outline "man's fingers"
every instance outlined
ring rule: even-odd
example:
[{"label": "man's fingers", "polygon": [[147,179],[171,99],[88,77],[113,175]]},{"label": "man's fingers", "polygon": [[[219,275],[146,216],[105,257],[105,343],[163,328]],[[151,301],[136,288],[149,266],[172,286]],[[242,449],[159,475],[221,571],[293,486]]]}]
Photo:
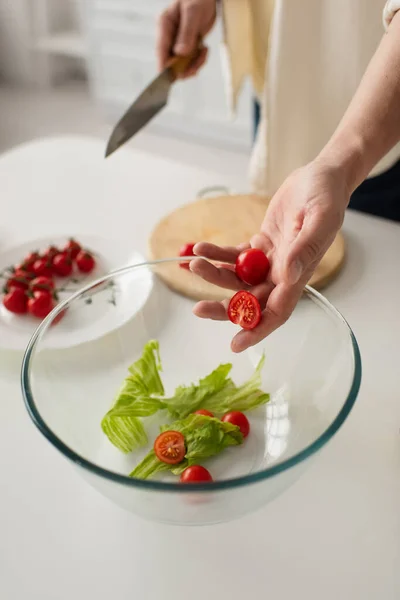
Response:
[{"label": "man's fingers", "polygon": [[231,346],[233,352],[241,352],[258,343],[279,327],[285,323],[292,313],[301,295],[303,289],[303,285],[299,284],[292,286],[282,283],[273,288],[268,297],[265,309],[262,315],[262,319],[259,325],[254,329],[250,331],[241,330],[233,339]]},{"label": "man's fingers", "polygon": [[217,267],[208,261],[201,258],[195,258],[190,263],[190,270],[197,275],[206,281],[225,289],[236,290],[245,289],[248,287],[236,276],[234,272],[229,269],[221,268]]},{"label": "man's fingers", "polygon": [[203,301],[199,302],[194,306],[193,311],[194,314],[199,317],[213,320],[224,321],[228,320],[227,311],[227,307],[229,303],[229,300],[226,300],[222,302],[210,301]]},{"label": "man's fingers", "polygon": [[172,55],[172,50],[175,40],[178,28],[179,18],[179,12],[177,4],[164,11],[161,15],[158,22],[157,43],[157,53],[158,67],[161,72],[164,69]]},{"label": "man's fingers", "polygon": [[221,247],[211,243],[205,242],[199,242],[194,247],[194,252],[197,256],[201,256],[209,259],[221,262],[230,263],[235,263],[237,258],[241,251],[249,247],[248,244],[242,244],[236,247]]},{"label": "man's fingers", "polygon": [[183,74],[179,75],[179,79],[187,79],[196,75],[199,70],[205,63],[207,59],[208,52],[208,48],[204,47],[201,50],[197,58],[192,61],[189,66]]},{"label": "man's fingers", "polygon": [[201,13],[198,6],[190,4],[184,4],[181,8],[179,28],[175,44],[173,48],[174,54],[181,56],[186,56],[195,50],[196,46],[199,42],[201,23]]}]

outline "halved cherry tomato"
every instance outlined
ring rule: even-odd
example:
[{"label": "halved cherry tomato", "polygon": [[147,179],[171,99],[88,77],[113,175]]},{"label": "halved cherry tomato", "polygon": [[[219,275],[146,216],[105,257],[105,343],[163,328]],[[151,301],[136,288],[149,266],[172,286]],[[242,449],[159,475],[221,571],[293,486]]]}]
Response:
[{"label": "halved cherry tomato", "polygon": [[185,469],[182,473],[180,477],[180,483],[195,483],[212,482],[213,478],[207,469],[200,465],[194,465]]},{"label": "halved cherry tomato", "polygon": [[231,321],[244,329],[249,330],[254,329],[259,323],[261,319],[261,308],[258,300],[254,295],[247,291],[238,291],[231,299],[228,308],[228,316]]},{"label": "halved cherry tomato", "polygon": [[27,312],[27,303],[28,299],[26,293],[23,289],[19,288],[12,288],[3,298],[3,304],[8,311],[17,314],[23,314]]},{"label": "halved cherry tomato", "polygon": [[52,275],[52,266],[50,261],[45,258],[38,258],[34,263],[32,267],[32,269],[33,273],[37,276],[42,276],[51,277]]},{"label": "halved cherry tomato", "polygon": [[257,285],[265,281],[270,267],[270,263],[266,255],[262,250],[255,248],[250,248],[240,253],[236,261],[235,270],[238,277],[247,284],[252,286]]},{"label": "halved cherry tomato", "polygon": [[196,411],[195,410],[194,414],[206,416],[210,417],[214,417],[214,414],[206,409],[200,409]]},{"label": "halved cherry tomato", "polygon": [[248,420],[244,413],[237,411],[233,411],[226,414],[222,417],[221,421],[230,423],[234,425],[238,426],[244,438],[248,437],[250,430],[250,425]]},{"label": "halved cherry tomato", "polygon": [[95,260],[92,254],[86,251],[80,251],[76,257],[76,263],[79,270],[83,273],[88,273],[92,272],[95,267]]},{"label": "halved cherry tomato", "polygon": [[55,285],[53,280],[49,277],[41,276],[35,278],[30,282],[29,286],[32,291],[39,290],[46,290],[51,292],[55,289]]},{"label": "halved cherry tomato", "polygon": [[61,277],[65,277],[71,275],[73,270],[73,265],[71,257],[68,253],[62,252],[53,257],[52,263],[54,271],[57,275]]},{"label": "halved cherry tomato", "polygon": [[[193,249],[195,244],[193,243],[186,243],[180,248],[179,252],[179,256],[194,256]],[[180,267],[189,270],[189,262],[178,263]]]},{"label": "halved cherry tomato", "polygon": [[38,318],[42,319],[46,317],[51,311],[54,307],[54,300],[52,295],[48,291],[40,290],[36,290],[28,300],[27,307],[29,313]]},{"label": "halved cherry tomato", "polygon": [[168,464],[178,464],[184,459],[186,451],[184,436],[179,432],[171,430],[172,431],[166,431],[160,434],[156,439],[154,443],[154,450],[159,460]]},{"label": "halved cherry tomato", "polygon": [[73,260],[74,259],[75,259],[81,250],[81,246],[77,241],[72,238],[68,241],[68,242],[64,248],[64,252],[69,253]]}]

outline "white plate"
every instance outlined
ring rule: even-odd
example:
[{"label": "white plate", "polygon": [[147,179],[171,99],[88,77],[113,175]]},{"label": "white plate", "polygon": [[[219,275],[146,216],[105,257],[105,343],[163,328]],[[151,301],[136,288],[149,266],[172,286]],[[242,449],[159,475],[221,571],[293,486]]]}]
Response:
[{"label": "white plate", "polygon": [[[78,310],[68,311],[60,322],[45,336],[42,347],[57,349],[73,347],[99,338],[120,327],[132,318],[143,306],[149,297],[153,284],[153,277],[150,270],[144,269],[119,279],[119,284],[99,292],[94,296],[90,304],[85,304],[84,300]],[[107,273],[121,267],[145,262],[145,258],[126,244],[94,236],[84,235],[77,235],[78,242],[95,253],[97,265],[95,270],[90,276],[73,273],[72,280],[56,279],[56,288],[68,285],[68,291],[58,293],[60,300],[64,300],[77,290]],[[7,311],[1,302],[0,309],[0,349],[15,350],[24,350],[40,321],[28,315],[15,315]],[[60,246],[66,243],[68,237],[45,238],[31,241],[0,253],[0,273],[12,265],[18,264],[31,251],[42,250],[52,244]]]}]

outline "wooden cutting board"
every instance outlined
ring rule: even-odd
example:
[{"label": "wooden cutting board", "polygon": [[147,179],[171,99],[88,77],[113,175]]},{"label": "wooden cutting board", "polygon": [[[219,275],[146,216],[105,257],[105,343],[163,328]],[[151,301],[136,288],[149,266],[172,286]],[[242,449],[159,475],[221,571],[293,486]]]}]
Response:
[{"label": "wooden cutting board", "polygon": [[[268,199],[254,195],[226,195],[199,199],[192,203],[182,206],[161,220],[154,229],[149,239],[149,252],[151,260],[176,257],[181,246],[188,242],[208,241],[218,245],[233,246],[249,240],[259,229],[268,205]],[[170,288],[190,298],[197,300],[205,299],[214,300],[221,300],[227,296],[227,291],[204,281],[187,270],[179,267],[178,263],[164,264],[158,270],[159,275]],[[326,254],[309,282],[312,287],[320,289],[327,285],[340,271],[345,257],[345,245],[343,237],[340,232],[333,244]]]}]

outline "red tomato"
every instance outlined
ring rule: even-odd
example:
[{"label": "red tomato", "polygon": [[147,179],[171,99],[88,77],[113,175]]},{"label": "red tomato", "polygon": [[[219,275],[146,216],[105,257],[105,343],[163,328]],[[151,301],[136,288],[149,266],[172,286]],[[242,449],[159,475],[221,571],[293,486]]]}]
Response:
[{"label": "red tomato", "polygon": [[[180,248],[179,252],[179,256],[194,256],[193,249],[195,244],[193,243],[186,243]],[[189,262],[185,262],[183,263],[179,263],[179,267],[189,270]]]},{"label": "red tomato", "polygon": [[23,314],[27,312],[27,298],[26,294],[24,290],[19,288],[12,288],[3,298],[3,304],[7,310],[13,313],[18,314]]},{"label": "red tomato", "polygon": [[57,275],[61,277],[65,277],[71,275],[73,270],[73,265],[71,257],[65,252],[62,252],[53,257],[52,263],[54,271]]},{"label": "red tomato", "polygon": [[46,317],[51,311],[54,307],[54,301],[52,295],[47,291],[41,290],[37,290],[33,292],[33,295],[28,300],[27,308],[29,313],[38,318],[42,319]]},{"label": "red tomato", "polygon": [[34,276],[30,273],[21,269],[17,269],[10,278],[6,281],[6,291],[10,290],[13,288],[28,289],[30,281]]},{"label": "red tomato", "polygon": [[53,326],[59,323],[64,317],[68,309],[65,309],[59,313],[53,320],[51,324],[51,326]]},{"label": "red tomato", "polygon": [[20,268],[27,271],[31,271],[36,260],[37,260],[41,257],[40,256],[38,252],[32,252],[27,255],[19,267]]},{"label": "red tomato", "polygon": [[83,273],[88,273],[92,272],[95,267],[95,260],[92,254],[88,252],[84,251],[80,251],[76,257],[76,263],[79,270]]},{"label": "red tomato", "polygon": [[81,251],[81,247],[79,243],[77,242],[72,238],[71,238],[65,246],[63,251],[67,253],[73,258],[71,259],[75,259],[80,252]]},{"label": "red tomato", "polygon": [[198,465],[194,465],[185,469],[182,473],[180,477],[180,483],[197,483],[212,482],[213,478],[207,469],[202,466]]},{"label": "red tomato", "polygon": [[269,271],[270,265],[268,258],[262,250],[255,248],[250,248],[240,253],[236,261],[235,270],[238,277],[247,284],[252,286],[257,285],[265,281],[266,278]]},{"label": "red tomato", "polygon": [[184,459],[186,451],[184,436],[179,432],[171,430],[172,431],[166,431],[160,434],[156,439],[154,443],[154,450],[159,460],[168,464],[178,464]]},{"label": "red tomato", "polygon": [[29,286],[32,291],[39,290],[43,290],[52,291],[55,289],[55,285],[53,280],[49,277],[41,276],[35,278],[30,282]]},{"label": "red tomato", "polygon": [[254,295],[247,291],[238,291],[231,299],[228,308],[228,316],[231,321],[244,329],[250,330],[255,328],[259,323],[261,319],[261,308],[258,300]]},{"label": "red tomato", "polygon": [[42,258],[44,258],[49,262],[51,262],[54,257],[55,256],[60,252],[58,248],[52,245],[46,249],[42,256]]},{"label": "red tomato", "polygon": [[40,276],[51,277],[52,275],[52,267],[51,262],[44,258],[39,258],[39,259],[35,261],[32,267],[33,272],[36,276]]},{"label": "red tomato", "polygon": [[233,411],[226,414],[222,417],[221,421],[230,423],[234,425],[238,426],[244,438],[248,437],[250,430],[250,425],[248,420],[246,416],[241,412],[237,411]]},{"label": "red tomato", "polygon": [[214,414],[206,409],[200,409],[196,411],[195,412],[194,414],[206,416],[210,417],[214,417]]}]

